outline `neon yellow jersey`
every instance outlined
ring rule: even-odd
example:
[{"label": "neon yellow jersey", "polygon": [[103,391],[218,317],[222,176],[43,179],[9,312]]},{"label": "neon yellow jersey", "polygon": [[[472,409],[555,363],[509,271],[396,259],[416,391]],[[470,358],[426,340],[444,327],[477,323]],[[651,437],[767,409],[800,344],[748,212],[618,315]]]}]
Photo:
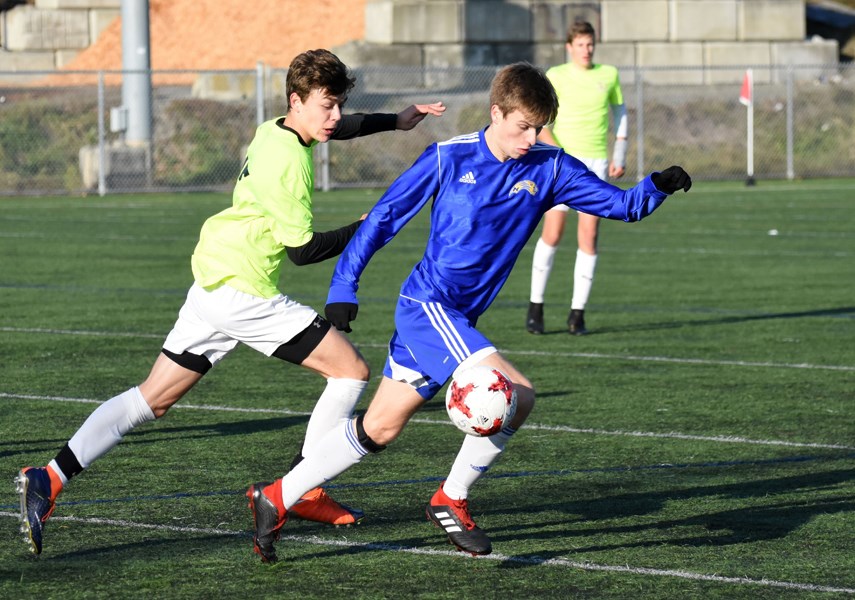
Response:
[{"label": "neon yellow jersey", "polygon": [[246,161],[234,189],[232,206],[208,218],[202,227],[199,240],[191,260],[192,271],[196,282],[208,290],[225,284],[249,294],[264,298],[270,298],[280,293],[277,287],[286,246],[298,247],[310,241],[313,234],[312,193],[314,182],[312,147],[303,144],[296,132],[279,125],[284,116],[261,124],[248,148]]},{"label": "neon yellow jersey", "polygon": [[607,137],[609,122],[609,105],[619,105],[624,103],[619,81],[617,69],[609,65],[594,64],[591,69],[583,69],[570,62],[549,69],[546,74],[556,89],[559,102],[557,117],[552,127],[553,135],[561,146],[570,154],[576,157],[591,158],[607,158]]}]

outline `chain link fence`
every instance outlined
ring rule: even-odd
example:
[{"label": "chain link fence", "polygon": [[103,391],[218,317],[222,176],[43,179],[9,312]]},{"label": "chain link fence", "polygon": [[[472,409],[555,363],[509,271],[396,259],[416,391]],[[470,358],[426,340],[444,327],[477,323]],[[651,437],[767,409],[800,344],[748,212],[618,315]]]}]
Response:
[{"label": "chain link fence", "polygon": [[[129,144],[121,129],[122,71],[82,72],[0,72],[0,195],[57,195],[130,192],[231,190],[258,122],[286,113],[285,70],[260,66],[256,71],[152,71],[152,140]],[[626,180],[639,179],[649,172],[679,162],[698,180],[737,180],[746,178],[747,108],[739,103],[740,81],[748,65],[729,68],[620,68],[622,86],[630,120],[630,139]],[[497,67],[442,69],[374,67],[353,69],[358,81],[346,104],[345,112],[398,112],[410,104],[442,100],[449,108],[442,118],[428,118],[413,131],[383,133],[359,139],[321,144],[316,149],[316,183],[320,188],[385,187],[414,161],[428,144],[482,128],[488,120],[488,91]],[[855,67],[849,64],[754,67],[754,175],[758,180],[855,176]]]}]

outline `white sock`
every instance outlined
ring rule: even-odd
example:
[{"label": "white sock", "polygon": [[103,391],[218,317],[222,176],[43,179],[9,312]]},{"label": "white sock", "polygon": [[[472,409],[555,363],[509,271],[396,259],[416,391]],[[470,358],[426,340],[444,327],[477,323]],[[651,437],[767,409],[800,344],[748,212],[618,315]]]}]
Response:
[{"label": "white sock", "polygon": [[557,251],[557,246],[551,246],[547,244],[540,237],[537,242],[533,256],[531,282],[530,302],[541,304],[544,302],[544,296],[546,287],[552,268],[555,255]]},{"label": "white sock", "polygon": [[286,508],[293,506],[304,493],[334,478],[361,460],[368,452],[358,441],[353,420],[341,421],[306,452],[305,458],[282,478],[281,484],[284,504]]},{"label": "white sock", "polygon": [[578,310],[584,310],[589,298],[593,282],[597,259],[597,254],[588,254],[578,249],[574,270],[574,282],[573,293],[571,303],[571,309]]},{"label": "white sock", "polygon": [[338,379],[328,378],[326,387],[316,403],[309,420],[302,450],[303,456],[331,430],[342,421],[350,418],[356,405],[368,382],[359,380],[342,378]]},{"label": "white sock", "polygon": [[110,399],[94,410],[69,441],[68,445],[82,467],[86,468],[92,463],[118,444],[126,433],[138,425],[155,419],[155,415],[143,397],[138,387],[134,387]]},{"label": "white sock", "polygon": [[467,435],[457,456],[443,487],[445,494],[452,499],[463,499],[468,497],[469,489],[489,468],[504,450],[506,444],[510,438],[516,431],[507,425],[498,433],[488,437],[477,437]]}]

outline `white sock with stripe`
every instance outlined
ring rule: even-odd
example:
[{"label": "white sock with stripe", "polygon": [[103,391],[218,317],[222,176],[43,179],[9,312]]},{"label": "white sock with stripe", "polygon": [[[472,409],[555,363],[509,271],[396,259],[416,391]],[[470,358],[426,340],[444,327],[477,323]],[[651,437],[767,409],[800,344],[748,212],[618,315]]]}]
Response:
[{"label": "white sock with stripe", "polygon": [[340,422],[307,451],[303,460],[283,477],[281,482],[283,502],[286,508],[294,505],[304,493],[329,481],[359,462],[369,452],[358,442],[353,419]]},{"label": "white sock with stripe", "polygon": [[449,498],[457,500],[467,498],[470,488],[489,468],[502,453],[507,443],[516,430],[507,426],[498,433],[488,437],[466,436],[449,474],[443,486],[445,493]]},{"label": "white sock with stripe", "polygon": [[309,420],[304,440],[303,456],[317,443],[322,439],[324,435],[343,421],[349,419],[352,415],[353,411],[368,383],[360,380],[341,378],[328,378],[326,387],[316,403]]}]

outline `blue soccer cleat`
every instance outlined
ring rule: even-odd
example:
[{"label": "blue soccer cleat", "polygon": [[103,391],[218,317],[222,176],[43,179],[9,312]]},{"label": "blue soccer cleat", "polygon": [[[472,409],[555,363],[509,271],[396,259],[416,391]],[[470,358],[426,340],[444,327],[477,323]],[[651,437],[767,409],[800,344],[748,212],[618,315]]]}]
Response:
[{"label": "blue soccer cleat", "polygon": [[19,495],[20,503],[21,532],[26,534],[25,540],[29,543],[32,551],[37,555],[41,553],[44,524],[52,513],[55,507],[55,502],[52,498],[50,477],[46,468],[27,467],[21,470],[15,479],[16,491]]}]

